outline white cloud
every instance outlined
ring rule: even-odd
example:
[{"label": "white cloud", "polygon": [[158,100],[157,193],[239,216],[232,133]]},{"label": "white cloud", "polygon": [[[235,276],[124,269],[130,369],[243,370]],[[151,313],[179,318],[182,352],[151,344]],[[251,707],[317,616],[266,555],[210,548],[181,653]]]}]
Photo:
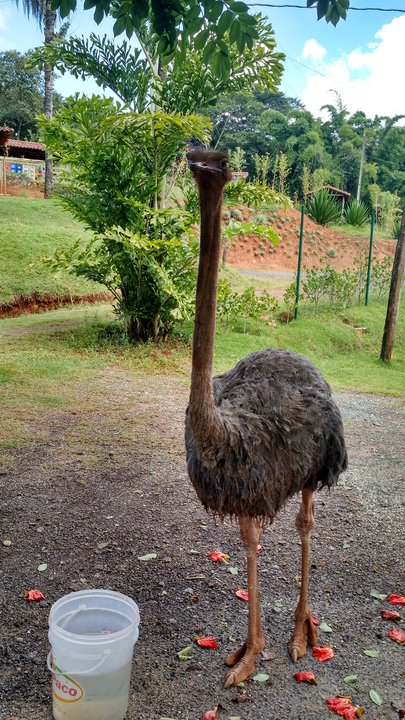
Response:
[{"label": "white cloud", "polygon": [[314,39],[310,39],[305,42],[302,54],[303,59],[308,59],[321,60],[325,57],[326,53],[326,49],[321,45]]},{"label": "white cloud", "polygon": [[319,116],[320,106],[334,101],[330,91],[336,91],[351,114],[361,109],[367,116],[372,117],[377,114],[391,116],[405,113],[405,99],[400,78],[402,69],[405,65],[405,16],[401,16],[382,26],[375,36],[376,41],[369,44],[367,49],[357,48],[351,52],[333,60],[328,60],[326,54],[321,54],[322,47],[314,40],[306,41],[302,55],[312,60],[312,65],[319,75],[308,74],[305,87],[301,94],[301,100],[310,111]]},{"label": "white cloud", "polygon": [[[8,8],[0,9],[0,31],[5,30],[7,31],[8,27],[7,18],[10,13]],[[3,51],[11,49],[11,46],[6,37],[4,37],[0,32],[0,51]]]}]

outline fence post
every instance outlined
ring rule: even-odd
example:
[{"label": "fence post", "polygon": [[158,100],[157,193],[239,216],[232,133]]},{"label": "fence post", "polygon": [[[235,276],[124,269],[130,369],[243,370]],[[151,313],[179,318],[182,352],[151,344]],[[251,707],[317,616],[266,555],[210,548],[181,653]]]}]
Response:
[{"label": "fence post", "polygon": [[298,315],[298,309],[300,288],[301,270],[302,257],[303,237],[304,225],[305,207],[304,202],[301,206],[301,215],[300,230],[299,241],[298,262],[296,280],[296,293],[294,313],[294,319],[297,319]]},{"label": "fence post", "polygon": [[369,251],[367,271],[367,276],[365,294],[365,305],[368,306],[370,284],[371,276],[372,255],[373,247],[374,223],[374,212],[372,209],[371,214],[370,239],[369,246]]}]

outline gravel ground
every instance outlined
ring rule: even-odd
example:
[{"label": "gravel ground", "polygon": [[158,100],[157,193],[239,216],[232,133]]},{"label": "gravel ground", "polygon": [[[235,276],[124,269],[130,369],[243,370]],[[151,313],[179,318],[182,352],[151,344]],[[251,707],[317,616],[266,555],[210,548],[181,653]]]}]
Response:
[{"label": "gravel ground", "polygon": [[[405,594],[403,517],[405,505],[404,442],[405,413],[402,401],[347,393],[336,395],[344,417],[350,465],[336,491],[318,493],[316,507],[310,591],[312,612],[333,629],[331,633],[320,632],[320,643],[335,646],[335,657],[322,665],[309,654],[293,667],[286,650],[297,600],[300,549],[293,523],[299,501],[292,501],[261,540],[260,576],[267,655],[257,660],[257,672],[269,674],[267,682],[247,682],[244,688],[223,690],[224,657],[246,633],[246,605],[235,597],[235,590],[246,585],[244,557],[236,524],[216,525],[201,507],[186,476],[183,445],[183,414],[187,399],[187,383],[178,378],[132,378],[113,367],[78,389],[74,413],[51,410],[38,422],[27,418],[27,439],[24,447],[8,452],[0,478],[4,506],[1,539],[12,543],[1,544],[2,658],[0,719],[46,720],[52,717],[49,673],[46,666],[49,605],[69,591],[101,586],[126,593],[138,603],[141,616],[140,638],[135,647],[127,720],[160,719],[199,720],[204,712],[219,704],[219,720],[325,720],[335,717],[326,707],[325,697],[350,693],[356,705],[365,706],[365,720],[397,720],[405,708],[405,648],[385,637],[393,625],[381,619],[380,611],[390,605],[370,597],[370,591]],[[225,566],[214,565],[206,556],[216,548],[228,553],[240,574],[234,577]],[[196,635],[215,635],[221,649],[203,651],[192,642]],[[319,685],[297,684],[291,676],[298,670],[314,671]],[[23,591],[40,587],[46,599],[36,604],[24,601]],[[176,652],[193,644],[191,659],[181,662]],[[384,701],[380,708],[370,700],[369,689],[376,690]],[[157,559],[142,563],[137,557],[156,552]],[[355,685],[345,685],[344,676],[358,675]],[[364,650],[378,650],[377,658],[364,656]],[[48,563],[45,572],[37,572],[39,563]]]}]

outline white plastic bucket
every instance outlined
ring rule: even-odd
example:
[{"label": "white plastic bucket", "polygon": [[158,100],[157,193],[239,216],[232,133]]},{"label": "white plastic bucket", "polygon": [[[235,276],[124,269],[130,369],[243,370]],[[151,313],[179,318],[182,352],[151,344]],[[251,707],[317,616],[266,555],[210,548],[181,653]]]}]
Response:
[{"label": "white plastic bucket", "polygon": [[133,648],[138,638],[139,611],[135,602],[123,594],[109,590],[99,589],[74,592],[63,597],[52,605],[49,617],[49,639],[52,649],[48,656],[48,667],[52,674],[53,714],[55,720],[123,720],[127,710]]}]

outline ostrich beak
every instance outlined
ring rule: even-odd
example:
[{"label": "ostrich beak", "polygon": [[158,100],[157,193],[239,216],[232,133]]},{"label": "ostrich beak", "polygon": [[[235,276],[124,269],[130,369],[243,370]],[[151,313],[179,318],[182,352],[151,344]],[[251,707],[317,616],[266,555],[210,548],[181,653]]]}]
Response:
[{"label": "ostrich beak", "polygon": [[206,171],[214,173],[222,173],[222,169],[217,167],[211,166],[206,163],[202,162],[193,161],[189,160],[188,162],[188,166],[189,168],[192,172],[198,170]]}]

